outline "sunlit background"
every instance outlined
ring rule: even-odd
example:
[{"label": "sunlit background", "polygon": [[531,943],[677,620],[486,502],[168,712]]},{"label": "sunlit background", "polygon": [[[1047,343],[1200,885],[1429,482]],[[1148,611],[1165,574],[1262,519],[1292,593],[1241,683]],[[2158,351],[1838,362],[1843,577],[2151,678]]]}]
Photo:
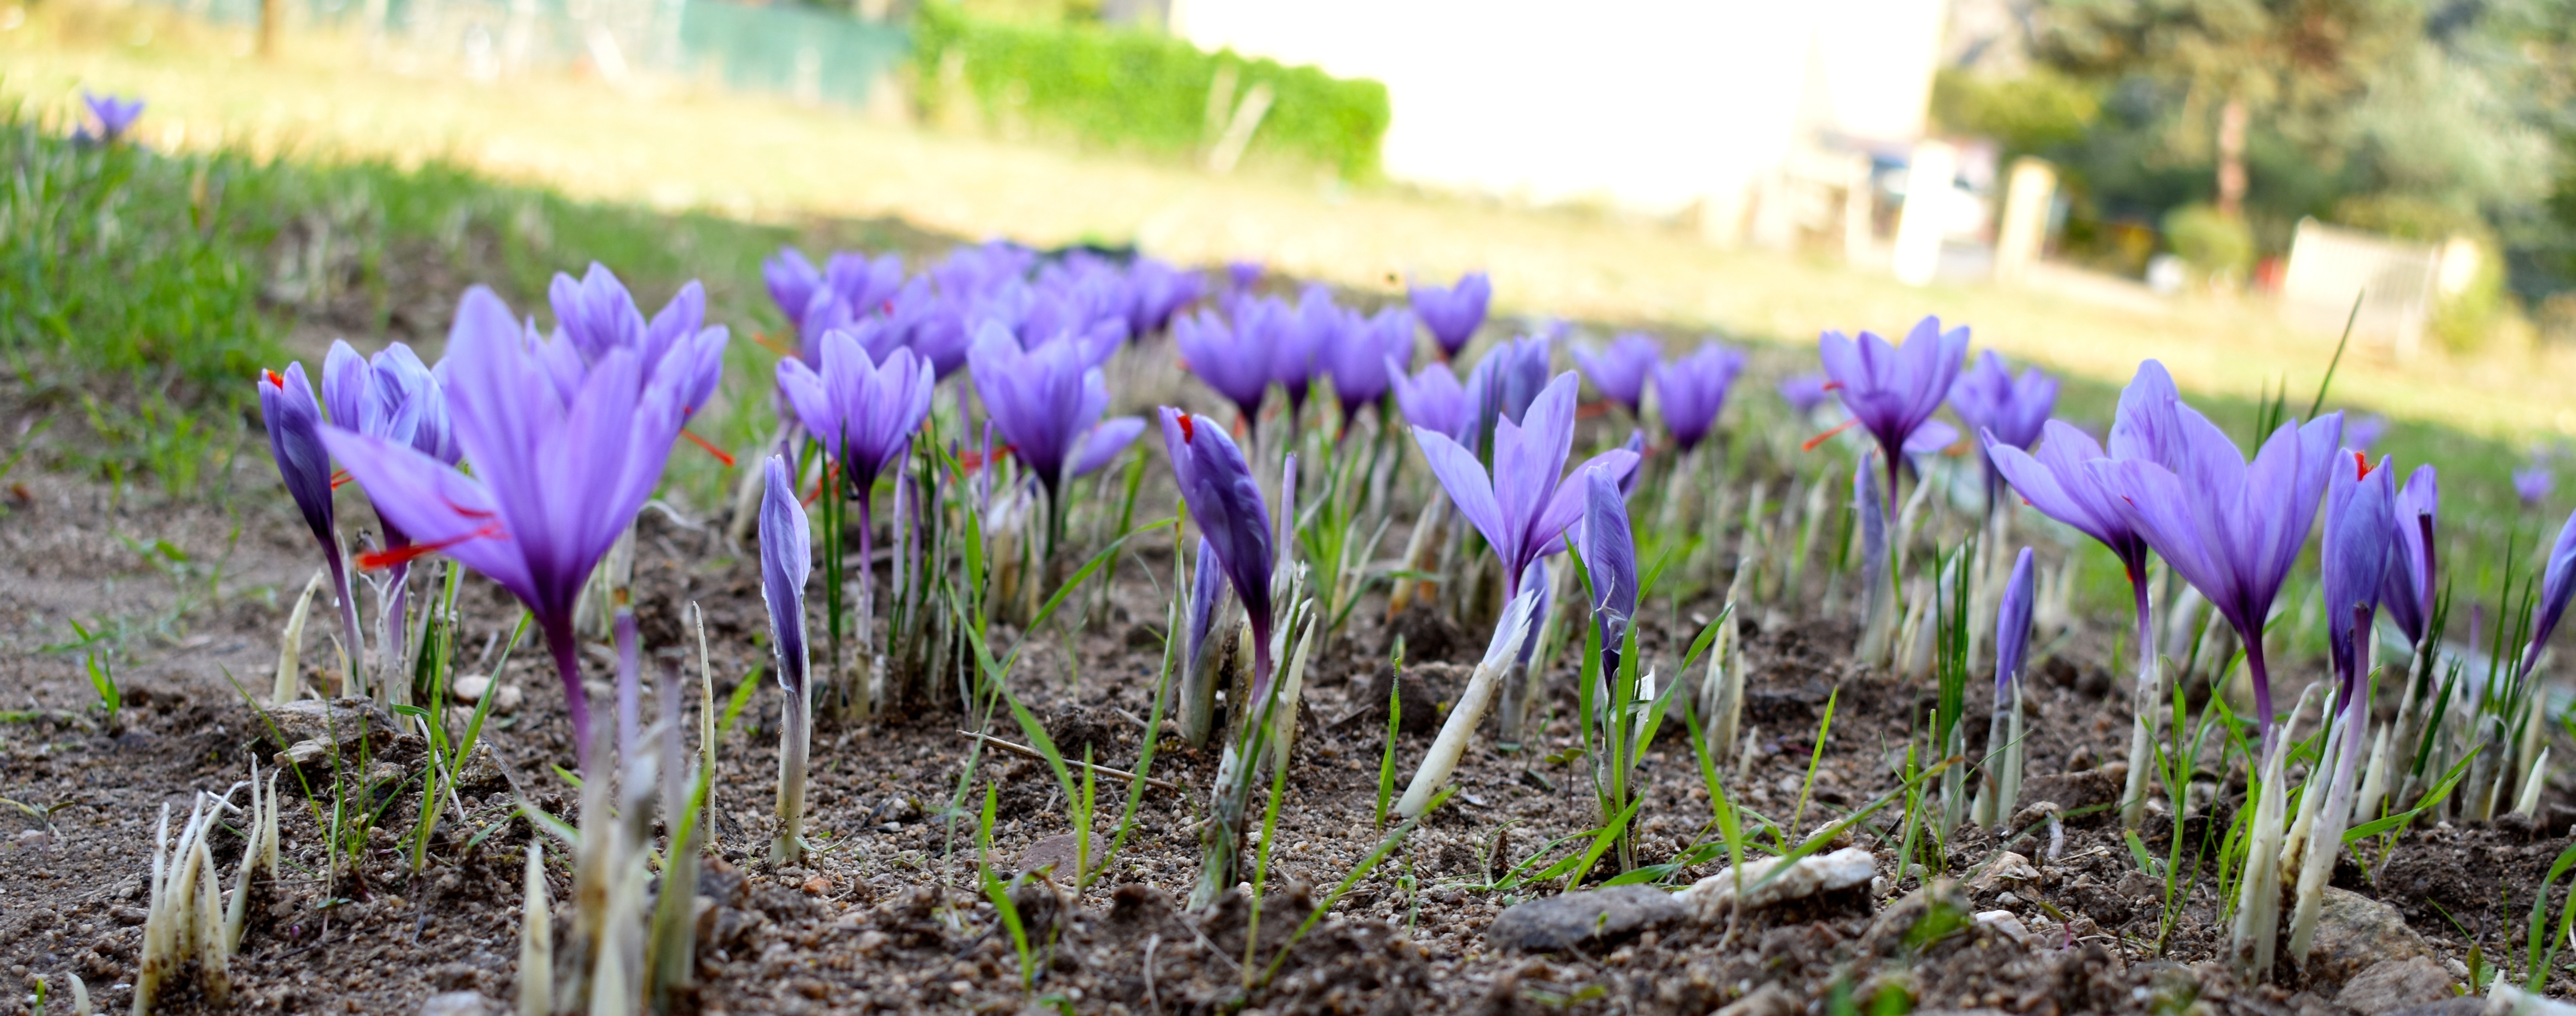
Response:
[{"label": "sunlit background", "polygon": [[[261,279],[239,318],[311,356],[332,338],[436,340],[457,287],[482,280],[529,298],[551,272],[605,259],[652,291],[705,278],[718,316],[748,334],[781,324],[757,288],[757,259],[783,242],[927,252],[973,238],[1128,246],[1187,265],[1247,258],[1361,292],[1393,294],[1405,279],[1489,269],[1505,314],[1798,346],[1824,328],[1897,328],[1927,312],[1974,326],[1978,342],[2106,386],[2154,355],[2200,395],[2244,405],[2284,386],[2310,390],[2351,323],[2334,401],[2415,425],[2425,453],[2463,454],[2503,472],[2576,431],[2576,204],[2576,7],[2561,0],[1825,0],[1800,4],[1402,0],[858,0],[854,5],[671,0],[8,0],[0,8],[0,88],[21,128],[68,132],[83,123],[81,89],[145,98],[136,136],[157,151],[213,152],[308,174],[288,205],[239,240]],[[172,193],[202,209],[225,200],[202,176]]]}]

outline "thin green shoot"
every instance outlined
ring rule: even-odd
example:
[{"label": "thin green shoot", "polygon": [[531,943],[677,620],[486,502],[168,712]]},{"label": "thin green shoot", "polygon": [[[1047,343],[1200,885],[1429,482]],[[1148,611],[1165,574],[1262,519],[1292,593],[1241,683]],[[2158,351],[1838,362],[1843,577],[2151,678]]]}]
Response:
[{"label": "thin green shoot", "polygon": [[996,819],[999,783],[988,783],[977,832],[977,870],[981,889],[992,904],[1012,943],[1019,964],[1023,991],[1033,988],[1036,966],[1023,918],[1010,895],[1009,887],[995,873],[990,861],[992,832]]},{"label": "thin green shoot", "polygon": [[1375,812],[1375,825],[1384,828],[1395,785],[1397,737],[1401,720],[1401,690],[1404,646],[1403,637],[1399,634],[1395,640],[1390,659],[1391,676],[1384,744],[1379,772]]},{"label": "thin green shoot", "polygon": [[1839,691],[1839,685],[1831,691],[1812,750],[1810,761],[1790,825],[1795,828],[1803,826],[1803,814],[1812,791],[1820,763],[1822,751],[1829,737]]},{"label": "thin green shoot", "polygon": [[2576,930],[2576,891],[2569,891],[2555,934],[2548,934],[2545,922],[2549,893],[2554,884],[2576,864],[2576,845],[2571,845],[2559,854],[2535,890],[2528,931],[2527,990],[2536,994],[2545,990],[2547,976],[2554,964],[2559,943],[2567,940],[2572,930]]}]

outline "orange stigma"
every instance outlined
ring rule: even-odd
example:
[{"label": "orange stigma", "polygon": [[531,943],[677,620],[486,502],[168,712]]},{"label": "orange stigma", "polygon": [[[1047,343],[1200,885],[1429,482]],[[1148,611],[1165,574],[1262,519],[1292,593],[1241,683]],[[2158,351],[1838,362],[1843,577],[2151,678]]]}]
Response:
[{"label": "orange stigma", "polygon": [[265,369],[261,372],[265,375],[266,381],[271,385],[282,389],[284,384],[282,376],[273,369]]},{"label": "orange stigma", "polygon": [[1804,442],[1801,447],[1801,451],[1812,451],[1824,442],[1853,426],[1858,422],[1856,418],[1845,422]]},{"label": "orange stigma", "polygon": [[2353,454],[2357,469],[2356,481],[2366,479],[2371,469],[2363,452],[2355,451]]},{"label": "orange stigma", "polygon": [[725,467],[730,468],[736,465],[735,458],[717,447],[702,437],[684,427],[679,434],[720,461]]},{"label": "orange stigma", "polygon": [[335,471],[330,478],[331,489],[336,490],[350,481],[352,477],[344,469]]},{"label": "orange stigma", "polygon": [[361,570],[370,571],[380,570],[403,564],[473,539],[501,536],[503,532],[499,524],[494,521],[467,533],[444,540],[411,544],[379,551],[362,552],[355,557],[355,562]]}]

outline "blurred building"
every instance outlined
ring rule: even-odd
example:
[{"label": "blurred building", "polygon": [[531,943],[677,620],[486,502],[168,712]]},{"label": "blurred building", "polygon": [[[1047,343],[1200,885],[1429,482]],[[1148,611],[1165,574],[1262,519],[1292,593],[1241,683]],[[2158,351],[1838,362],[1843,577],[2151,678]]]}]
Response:
[{"label": "blurred building", "polygon": [[1846,213],[1839,200],[1797,181],[1822,181],[1830,189],[1869,172],[1869,154],[1901,153],[1920,135],[1949,7],[1943,0],[1816,0],[1787,4],[1746,0],[1599,0],[1586,4],[1514,0],[1171,0],[1171,27],[1194,43],[1381,80],[1392,98],[1392,121],[1383,145],[1385,172],[1398,180],[1546,203],[1592,203],[1651,214],[1698,213],[1705,231],[1722,243],[1799,226],[1821,208],[1838,224]]}]

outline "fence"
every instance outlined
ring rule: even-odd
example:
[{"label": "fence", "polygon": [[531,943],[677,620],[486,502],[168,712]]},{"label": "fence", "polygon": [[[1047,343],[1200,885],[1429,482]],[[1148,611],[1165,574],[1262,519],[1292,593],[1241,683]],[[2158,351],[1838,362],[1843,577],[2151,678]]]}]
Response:
[{"label": "fence", "polygon": [[[751,6],[709,0],[281,0],[288,24],[336,29],[367,39],[383,61],[408,69],[453,68],[471,77],[493,79],[521,72],[583,68],[615,83],[643,76],[709,81],[734,89],[785,95],[803,101],[862,106],[910,53],[909,35],[899,27],[796,6]],[[219,23],[256,24],[261,0],[152,0]]]}]

